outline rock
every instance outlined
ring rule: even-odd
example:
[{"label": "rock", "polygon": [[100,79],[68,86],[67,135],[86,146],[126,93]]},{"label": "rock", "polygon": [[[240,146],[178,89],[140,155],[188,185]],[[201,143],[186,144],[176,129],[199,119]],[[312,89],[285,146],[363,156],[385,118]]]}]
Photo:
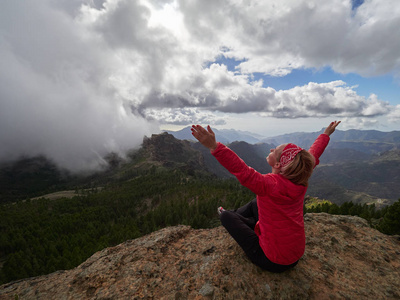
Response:
[{"label": "rock", "polygon": [[207,283],[203,285],[199,292],[202,296],[212,296],[214,292],[214,287],[209,283]]},{"label": "rock", "polygon": [[81,265],[71,270],[57,272],[43,276],[16,281],[0,286],[0,299],[250,299],[400,299],[400,242],[397,238],[385,235],[369,227],[365,220],[356,217],[322,214],[306,214],[305,219],[307,242],[305,255],[294,269],[280,274],[276,274],[264,271],[253,265],[223,227],[211,229],[195,230],[187,226],[169,227],[140,238],[97,252]]}]

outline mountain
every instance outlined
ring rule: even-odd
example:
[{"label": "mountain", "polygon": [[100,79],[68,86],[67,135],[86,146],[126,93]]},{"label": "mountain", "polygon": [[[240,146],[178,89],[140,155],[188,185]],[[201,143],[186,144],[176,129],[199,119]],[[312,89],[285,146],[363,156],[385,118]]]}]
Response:
[{"label": "mountain", "polygon": [[[361,156],[356,159],[346,161],[342,161],[331,164],[324,164],[324,156],[321,158],[322,164],[316,168],[311,178],[308,193],[331,201],[339,205],[347,201],[351,201],[355,203],[371,203],[390,204],[400,198],[400,193],[398,189],[398,182],[400,182],[400,159],[399,150],[391,150],[378,155],[374,155],[366,159]],[[336,149],[332,149],[327,155],[329,157]]]},{"label": "mountain", "polygon": [[[308,193],[313,196],[329,200],[339,205],[348,201],[356,203],[376,203],[379,207],[395,202],[400,196],[398,185],[400,181],[400,131],[389,132],[352,130],[344,131],[336,130],[326,150],[322,156],[320,164],[315,170],[310,182]],[[227,143],[246,163],[261,173],[266,173],[271,170],[264,160],[270,149],[277,145],[292,142],[308,149],[321,132],[307,133],[293,133],[264,139],[259,143],[252,145],[241,142]],[[208,169],[219,176],[231,176],[221,168],[210,158],[207,150],[203,152]],[[200,150],[201,146],[195,147]]]},{"label": "mountain", "polygon": [[[194,176],[198,174],[213,174],[220,178],[226,178],[233,177],[216,160],[207,149],[197,142],[176,139],[172,134],[163,133],[144,138],[140,148],[132,150],[128,153],[128,159],[124,161],[114,155],[110,155],[107,159],[111,162],[108,168],[93,174],[77,177],[67,176],[53,164],[42,157],[33,158],[29,159],[25,158],[19,161],[0,166],[0,184],[2,188],[0,194],[0,202],[7,202],[35,197],[54,192],[65,190],[88,189],[105,186],[113,182],[123,182],[149,172],[155,173],[161,171],[178,170]],[[347,201],[352,201],[356,203],[375,203],[381,205],[387,205],[395,202],[400,196],[398,185],[400,178],[400,151],[397,142],[397,136],[399,132],[383,133],[374,131],[366,133],[355,131],[344,132],[338,131],[332,136],[331,141],[321,158],[320,164],[315,170],[308,189],[308,195],[329,200],[339,205]],[[276,142],[286,142],[290,137],[294,142],[303,141],[307,146],[319,133],[310,134],[302,133],[277,137],[269,143],[262,143],[252,144],[242,141],[237,141],[226,144],[234,151],[249,165],[261,173],[270,173],[270,168],[266,162],[266,158],[271,148],[275,148]],[[358,147],[342,148],[346,146],[354,146]]]},{"label": "mountain", "polygon": [[[241,131],[230,129],[222,129],[220,130],[216,129],[212,129],[218,138],[218,141],[225,144],[237,141],[244,141],[251,144],[259,143],[263,138],[262,136],[252,133],[245,131]],[[192,136],[190,126],[178,131],[165,131],[170,134],[171,134],[176,138],[182,140],[196,141],[196,139]]]},{"label": "mountain", "polygon": [[[367,131],[355,130],[342,131],[336,129],[326,150],[321,158],[321,163],[315,170],[310,182],[308,193],[316,197],[327,199],[339,205],[347,201],[351,201],[355,203],[376,203],[382,205],[393,203],[400,197],[398,186],[400,179],[400,131],[384,132],[372,130]],[[264,139],[263,141],[278,144],[293,142],[307,149],[322,131],[313,133],[296,133],[278,136],[273,138]]]},{"label": "mountain", "polygon": [[[373,130],[348,130],[346,131],[336,130],[332,138],[331,147],[339,149],[349,149],[368,154],[376,154],[391,150],[400,148],[400,131],[384,132]],[[318,135],[323,133],[323,129],[317,132],[298,132],[271,137],[266,138],[253,133],[233,130],[221,130],[213,129],[219,142],[227,144],[237,141],[243,141],[251,144],[262,143],[271,144],[275,146],[289,142],[294,143],[304,148],[309,148]],[[191,134],[190,126],[178,131],[166,131],[176,138],[182,140],[196,141]]]},{"label": "mountain", "polygon": [[[135,168],[144,164],[148,164],[153,167],[159,165],[165,168],[177,168],[194,171],[202,171],[204,167],[200,153],[192,148],[190,142],[186,141],[179,141],[171,135],[167,133],[160,134],[153,134],[151,138],[145,137],[139,151],[131,153],[130,157],[133,161],[127,166]],[[140,161],[140,163],[135,165],[132,162]]]},{"label": "mountain", "polygon": [[[269,144],[263,143],[253,145],[242,141],[240,142],[235,142],[228,144],[230,148],[242,158],[247,164],[255,169],[261,173],[267,173],[271,171],[270,166],[266,162],[266,157],[270,151],[274,146]],[[192,143],[192,147],[202,153],[204,164],[208,172],[212,173],[222,178],[226,178],[233,177],[225,168],[221,166],[215,158],[211,154],[209,150],[197,142],[198,143]]]},{"label": "mountain", "polygon": [[278,274],[267,272],[252,264],[223,227],[196,230],[186,226],[168,227],[142,237],[99,251],[77,267],[66,271],[57,271],[47,275],[15,281],[0,286],[0,299],[175,299],[400,299],[400,293],[400,257],[399,253],[400,241],[399,236],[388,236],[370,228],[365,220],[349,216],[337,216],[322,213],[318,214],[306,214],[304,219],[307,240],[305,254],[294,269]]},{"label": "mountain", "polygon": [[[330,143],[320,159],[320,165],[316,167],[312,176],[310,179],[307,194],[323,199],[327,199],[338,205],[351,201],[355,203],[374,203],[379,207],[392,204],[400,198],[400,193],[398,189],[398,182],[400,182],[400,150],[392,150],[377,154],[369,154],[352,149],[337,149]],[[234,151],[250,166],[261,173],[269,173],[271,169],[265,160],[270,148],[274,148],[273,144],[257,144],[253,145],[242,142],[235,142],[227,145]],[[220,177],[227,178],[234,177],[222,167],[210,153],[209,151],[198,143],[194,143],[193,147],[202,152],[205,165],[209,172],[213,173]]]},{"label": "mountain", "polygon": [[4,163],[0,164],[0,204],[3,200],[12,201],[37,196],[46,192],[50,193],[65,188],[66,183],[72,181],[73,177],[65,170],[60,169],[49,159],[43,156],[36,156],[34,157],[23,157],[16,161]]},{"label": "mountain", "polygon": [[[330,147],[340,149],[349,149],[369,154],[376,154],[391,150],[400,148],[400,131],[384,132],[373,130],[348,130],[346,131],[336,130],[331,139]],[[277,145],[292,142],[304,148],[309,148],[319,134],[323,133],[323,130],[318,132],[306,133],[293,133],[262,139],[261,142],[270,143]]]},{"label": "mountain", "polygon": [[36,197],[65,190],[71,191],[79,190],[97,188],[117,182],[124,182],[147,173],[171,170],[178,170],[192,174],[208,174],[207,170],[200,152],[193,149],[190,142],[177,140],[171,135],[164,133],[145,137],[140,148],[130,150],[127,155],[126,161],[113,152],[104,158],[109,164],[96,172],[77,174],[72,174],[60,168],[44,156],[40,156],[27,158],[25,157],[15,161],[0,164],[0,203],[12,202]]},{"label": "mountain", "polygon": [[[339,139],[344,139],[339,142],[335,132],[321,159],[320,165],[316,168],[309,184],[308,194],[317,197],[329,200],[339,205],[345,202],[351,201],[355,203],[374,203],[379,207],[393,203],[400,198],[400,193],[398,189],[400,178],[400,147],[395,138],[400,132],[384,133],[378,132],[364,133],[357,131],[339,133]],[[249,165],[261,173],[267,173],[271,171],[265,159],[269,152],[276,144],[285,143],[292,139],[304,147],[308,148],[320,133],[313,134],[296,134],[279,138],[279,143],[275,140],[264,140],[272,143],[260,143],[253,145],[242,142],[234,142],[227,145],[234,151]],[[228,172],[224,172],[216,161],[211,156],[208,151],[202,151],[209,171],[221,176],[231,176]],[[200,150],[200,145],[195,147]]]}]

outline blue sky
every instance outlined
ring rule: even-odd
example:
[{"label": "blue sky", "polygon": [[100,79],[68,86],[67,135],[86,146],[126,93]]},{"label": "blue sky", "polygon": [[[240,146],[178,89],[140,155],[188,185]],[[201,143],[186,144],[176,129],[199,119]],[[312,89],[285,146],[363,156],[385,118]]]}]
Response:
[{"label": "blue sky", "polygon": [[[311,82],[316,83],[327,83],[341,80],[358,95],[367,99],[372,95],[376,95],[377,99],[388,104],[394,108],[400,104],[400,78],[393,72],[379,75],[363,76],[355,72],[343,73],[336,72],[329,66],[317,68],[304,68],[292,69],[288,74],[281,76],[275,76],[257,72],[249,74],[249,81],[253,81],[262,80],[264,89],[270,87],[277,91],[285,91],[293,89],[295,87],[303,87],[307,85]],[[270,136],[293,131],[293,127],[298,128],[298,131],[312,131],[310,124],[319,124],[322,128],[330,119],[321,117],[313,120],[301,118],[289,119],[284,120],[280,119],[276,119],[273,123],[265,123],[267,127],[272,126],[279,127],[280,130],[259,130],[257,123],[252,116],[245,116],[245,119],[248,124],[254,123],[251,131]],[[360,129],[375,129],[385,131],[399,130],[400,126],[397,123],[390,125],[379,123],[378,118],[371,118],[369,121],[364,119],[360,121],[356,119],[350,120],[346,120],[348,124],[344,124],[344,130],[353,128]],[[242,74],[239,65],[247,60],[240,60],[224,57],[225,48],[221,55],[217,57],[214,61],[206,63],[208,67],[214,63],[222,66],[226,66],[227,70],[238,75]],[[354,11],[365,1],[354,1],[353,6]],[[235,119],[232,123],[239,122],[239,119]],[[300,126],[296,125],[300,122]]]},{"label": "blue sky", "polygon": [[[277,90],[287,90],[297,86],[302,86],[312,82],[321,83],[339,80],[346,82],[350,86],[357,86],[353,89],[357,90],[357,94],[367,97],[371,94],[376,94],[381,100],[389,102],[393,104],[400,104],[400,79],[395,77],[391,74],[387,74],[378,76],[364,77],[355,73],[342,74],[334,72],[330,67],[325,67],[321,69],[298,69],[292,70],[290,74],[282,77],[278,76],[272,76],[260,73],[252,73],[254,80],[262,79],[264,83],[263,87],[271,87]],[[221,56],[212,63],[214,63],[226,65],[228,70],[234,72],[238,70],[236,68],[241,62]],[[353,1],[356,5],[360,5],[365,1],[359,0],[357,1]]]},{"label": "blue sky", "polygon": [[352,9],[354,10],[358,8],[358,7],[364,3],[364,0],[354,0],[350,1],[352,2]]},{"label": "blue sky", "polygon": [[305,85],[309,82],[315,82],[320,83],[338,80],[342,80],[351,86],[357,86],[355,89],[359,95],[367,97],[371,94],[376,94],[381,100],[389,102],[393,104],[400,104],[400,86],[391,75],[383,75],[375,77],[366,78],[354,73],[344,74],[335,73],[330,67],[322,69],[324,70],[317,71],[309,69],[305,70],[294,70],[289,74],[284,77],[279,77],[267,76],[260,74],[255,75],[255,78],[262,78],[265,86],[270,86],[277,90],[284,89],[289,89],[295,86]]}]

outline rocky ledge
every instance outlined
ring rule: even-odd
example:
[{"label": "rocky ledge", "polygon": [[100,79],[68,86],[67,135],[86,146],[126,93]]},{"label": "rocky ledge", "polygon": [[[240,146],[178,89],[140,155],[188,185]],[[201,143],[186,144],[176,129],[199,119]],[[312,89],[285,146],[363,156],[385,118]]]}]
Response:
[{"label": "rocky ledge", "polygon": [[56,272],[48,275],[16,281],[0,286],[0,299],[400,299],[400,241],[398,236],[387,236],[369,227],[366,221],[357,217],[322,214],[306,214],[305,219],[307,240],[306,253],[294,269],[280,274],[263,271],[251,263],[223,227],[205,230],[194,230],[187,226],[178,226],[166,228],[143,237],[125,242],[117,246],[99,251],[75,269]]}]

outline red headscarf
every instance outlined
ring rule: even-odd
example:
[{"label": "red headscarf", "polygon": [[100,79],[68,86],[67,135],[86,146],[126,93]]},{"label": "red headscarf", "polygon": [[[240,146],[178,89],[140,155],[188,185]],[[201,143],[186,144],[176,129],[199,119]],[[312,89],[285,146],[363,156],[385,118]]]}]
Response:
[{"label": "red headscarf", "polygon": [[302,150],[304,150],[302,148],[292,143],[288,143],[290,144],[286,145],[281,155],[280,160],[281,167],[285,167],[291,162],[292,162],[296,155]]}]

